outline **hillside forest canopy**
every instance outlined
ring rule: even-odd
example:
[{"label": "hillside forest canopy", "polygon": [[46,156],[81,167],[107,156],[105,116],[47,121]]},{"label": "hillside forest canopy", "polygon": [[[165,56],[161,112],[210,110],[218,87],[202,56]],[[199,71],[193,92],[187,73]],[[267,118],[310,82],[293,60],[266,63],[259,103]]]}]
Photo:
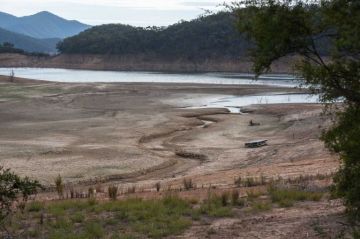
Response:
[{"label": "hillside forest canopy", "polygon": [[75,54],[98,54],[121,55],[147,55],[165,58],[199,59],[215,57],[235,58],[245,54],[249,46],[248,40],[247,42],[236,29],[235,24],[236,17],[233,13],[225,12],[220,13],[207,16],[203,16],[188,22],[183,21],[167,27],[152,27],[142,28],[119,24],[112,24],[93,27],[75,36],[66,39],[58,44],[58,49],[60,53]]}]

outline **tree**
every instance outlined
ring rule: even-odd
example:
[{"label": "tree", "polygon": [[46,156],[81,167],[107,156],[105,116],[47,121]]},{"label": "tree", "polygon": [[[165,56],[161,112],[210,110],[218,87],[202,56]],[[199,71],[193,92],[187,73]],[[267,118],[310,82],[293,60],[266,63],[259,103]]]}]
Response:
[{"label": "tree", "polygon": [[295,64],[295,71],[314,92],[320,93],[321,102],[332,103],[342,98],[343,102],[342,108],[331,107],[337,116],[332,127],[325,132],[322,138],[328,148],[339,154],[342,161],[342,166],[335,178],[335,192],[343,197],[349,213],[355,221],[360,221],[360,100],[360,2],[356,0],[314,0],[310,1],[294,0],[248,0],[237,3],[235,9],[238,15],[238,29],[245,34],[256,44],[251,53],[254,61],[254,70],[257,75],[269,71],[272,63],[282,57],[290,55],[298,59]]},{"label": "tree", "polygon": [[22,178],[17,175],[13,173],[8,169],[4,169],[4,168],[0,166],[0,227],[6,230],[4,224],[6,219],[18,208],[23,209],[25,204],[31,195],[36,194],[38,189],[42,188],[38,181],[29,179],[28,177]]},{"label": "tree", "polygon": [[14,48],[14,44],[13,44],[9,42],[4,42],[3,45],[3,47],[10,48]]}]

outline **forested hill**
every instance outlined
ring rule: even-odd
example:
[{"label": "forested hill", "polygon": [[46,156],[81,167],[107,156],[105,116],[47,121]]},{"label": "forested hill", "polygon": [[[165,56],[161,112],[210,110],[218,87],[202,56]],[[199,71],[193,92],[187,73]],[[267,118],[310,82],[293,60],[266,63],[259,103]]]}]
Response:
[{"label": "forested hill", "polygon": [[155,57],[168,58],[180,58],[190,60],[194,60],[219,57],[224,58],[235,58],[244,55],[249,47],[249,42],[237,32],[235,25],[235,16],[227,12],[223,12],[212,15],[198,18],[189,22],[181,22],[165,28],[145,28],[133,27],[128,25],[116,24],[97,26],[87,30],[75,36],[63,40],[58,46],[59,52],[69,54],[92,54],[115,55],[150,55]]}]

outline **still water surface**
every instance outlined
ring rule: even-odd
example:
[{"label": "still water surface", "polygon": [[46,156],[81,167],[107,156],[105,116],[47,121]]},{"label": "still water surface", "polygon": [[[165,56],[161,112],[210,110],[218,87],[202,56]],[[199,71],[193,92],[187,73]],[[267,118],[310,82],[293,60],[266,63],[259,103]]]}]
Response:
[{"label": "still water surface", "polygon": [[168,83],[187,83],[210,84],[243,85],[243,84],[266,85],[270,85],[288,87],[294,87],[298,85],[299,81],[295,80],[293,76],[289,75],[263,75],[257,81],[253,80],[254,76],[252,74],[234,73],[208,73],[188,74],[180,73],[182,74],[165,73],[143,72],[108,71],[78,70],[47,68],[0,68],[0,75],[9,75],[13,69],[15,76],[24,78],[61,82],[85,83],[98,82],[123,82]]}]

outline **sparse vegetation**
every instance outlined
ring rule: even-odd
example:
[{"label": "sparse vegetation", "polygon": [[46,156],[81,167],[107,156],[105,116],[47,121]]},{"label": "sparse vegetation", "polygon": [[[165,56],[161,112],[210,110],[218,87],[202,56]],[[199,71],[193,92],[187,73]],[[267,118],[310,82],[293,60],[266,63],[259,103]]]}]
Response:
[{"label": "sparse vegetation", "polygon": [[237,190],[233,190],[231,194],[231,200],[232,206],[244,207],[245,205],[245,200],[241,198],[239,198],[239,191]]},{"label": "sparse vegetation", "polygon": [[157,193],[158,192],[159,192],[161,187],[161,183],[159,182],[158,181],[155,185]]},{"label": "sparse vegetation", "polygon": [[202,161],[204,161],[208,159],[206,155],[192,152],[188,152],[183,150],[176,150],[175,154],[178,156],[185,158],[196,159]]},{"label": "sparse vegetation", "polygon": [[175,196],[167,196],[162,199],[154,200],[128,199],[124,201],[112,201],[95,204],[90,204],[85,201],[73,200],[65,200],[57,202],[49,202],[43,207],[45,217],[43,226],[39,228],[39,221],[37,211],[27,210],[24,215],[20,214],[16,216],[20,219],[10,225],[10,229],[16,234],[17,229],[22,228],[29,236],[35,238],[39,235],[44,235],[45,238],[118,238],[126,227],[127,238],[132,238],[131,235],[136,235],[141,238],[145,237],[156,238],[160,238],[171,235],[176,235],[182,232],[192,224],[190,216],[194,210],[188,202]]},{"label": "sparse vegetation", "polygon": [[[208,198],[200,207],[200,213],[203,214],[213,217],[229,217],[233,215],[232,210],[232,209],[228,204],[228,194],[222,194],[221,196],[213,195],[209,194]],[[226,204],[225,206],[223,205]]]},{"label": "sparse vegetation", "polygon": [[56,190],[60,199],[64,198],[64,186],[62,178],[60,174],[55,178],[55,184]]},{"label": "sparse vegetation", "polygon": [[272,202],[277,203],[282,207],[287,207],[292,206],[294,202],[299,201],[318,201],[322,199],[323,193],[317,192],[312,192],[304,191],[296,189],[285,189],[277,188],[273,186],[270,186],[268,190],[269,194],[271,198]]},{"label": "sparse vegetation", "polygon": [[185,190],[189,190],[193,188],[194,186],[192,180],[193,179],[188,179],[184,178],[183,181],[183,185],[185,189]]},{"label": "sparse vegetation", "polygon": [[111,200],[115,200],[117,199],[118,187],[114,185],[110,186],[108,188],[108,195]]},{"label": "sparse vegetation", "polygon": [[41,202],[37,201],[32,201],[34,202],[28,203],[27,208],[26,206],[27,211],[32,212],[38,212],[42,210],[44,206],[45,205]]},{"label": "sparse vegetation", "polygon": [[127,193],[130,194],[134,194],[136,191],[136,186],[134,186],[136,185],[132,186],[127,189]]},{"label": "sparse vegetation", "polygon": [[90,187],[88,190],[88,197],[91,198],[95,197],[96,190],[94,188]]},{"label": "sparse vegetation", "polygon": [[237,187],[241,187],[242,181],[242,179],[240,175],[239,177],[234,179],[234,183]]},{"label": "sparse vegetation", "polygon": [[229,201],[229,193],[227,192],[223,192],[221,195],[221,202],[223,207],[224,205],[224,207],[228,205]]},{"label": "sparse vegetation", "polygon": [[12,82],[14,82],[15,78],[15,74],[13,70],[11,70],[9,77],[9,81]]},{"label": "sparse vegetation", "polygon": [[258,212],[267,211],[272,209],[272,207],[271,203],[267,202],[254,202],[250,205],[252,205],[252,209],[253,211]]}]

